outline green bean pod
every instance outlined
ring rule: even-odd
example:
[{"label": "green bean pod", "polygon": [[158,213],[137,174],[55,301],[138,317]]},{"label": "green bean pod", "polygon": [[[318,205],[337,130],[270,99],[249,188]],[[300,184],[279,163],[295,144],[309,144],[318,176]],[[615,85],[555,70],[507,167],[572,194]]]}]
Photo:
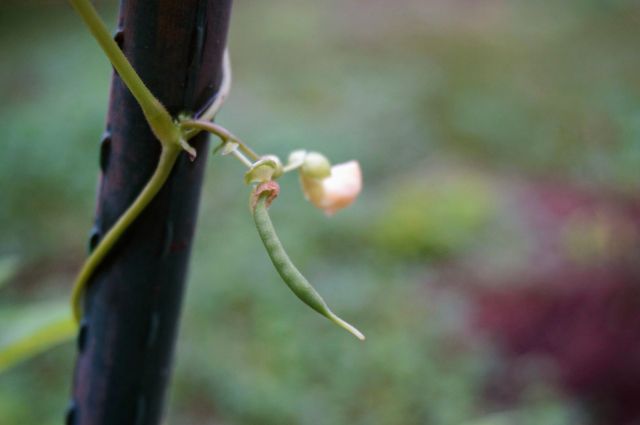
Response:
[{"label": "green bean pod", "polygon": [[364,335],[353,326],[343,320],[333,313],[319,294],[295,266],[287,254],[277,235],[274,227],[268,213],[268,205],[270,196],[270,192],[262,192],[257,195],[257,199],[252,211],[257,230],[272,262],[277,271],[283,280],[296,296],[307,305],[339,326],[343,328],[361,340],[365,339]]}]

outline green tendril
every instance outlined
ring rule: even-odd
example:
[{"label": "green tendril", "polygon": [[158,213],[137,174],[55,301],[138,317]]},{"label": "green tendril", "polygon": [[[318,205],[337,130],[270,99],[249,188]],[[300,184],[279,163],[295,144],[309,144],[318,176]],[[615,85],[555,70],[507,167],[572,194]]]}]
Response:
[{"label": "green tendril", "polygon": [[118,219],[83,264],[74,283],[71,299],[71,305],[74,319],[78,324],[82,317],[82,300],[89,281],[95,270],[102,262],[125,231],[142,212],[161,189],[168,178],[180,152],[177,148],[164,147],[161,152],[159,162],[152,176],[136,199]]},{"label": "green tendril", "polygon": [[[162,148],[157,167],[141,192],[134,201],[119,218],[84,263],[74,283],[71,299],[73,318],[78,324],[82,316],[82,300],[90,279],[96,269],[110,252],[121,236],[136,219],[161,189],[168,178],[181,150],[186,151],[192,159],[197,155],[195,150],[186,141],[204,129],[195,125],[183,134],[182,129],[155,96],[149,90],[111,36],[106,26],[89,0],[69,0],[92,34],[118,73],[120,77],[139,104],[152,131],[159,141]],[[231,80],[231,71],[228,52],[226,48],[223,63],[223,80],[212,104],[205,112],[202,118],[208,120],[212,119],[221,107],[229,92]],[[214,130],[218,130],[218,126],[213,125]],[[201,124],[205,121],[196,121]]]},{"label": "green tendril", "polygon": [[364,335],[357,329],[333,313],[319,294],[296,267],[290,259],[278,237],[268,212],[269,197],[273,197],[271,192],[263,191],[257,195],[257,200],[253,209],[253,216],[257,230],[269,256],[275,268],[285,283],[300,300],[316,311],[361,340],[365,339]]}]

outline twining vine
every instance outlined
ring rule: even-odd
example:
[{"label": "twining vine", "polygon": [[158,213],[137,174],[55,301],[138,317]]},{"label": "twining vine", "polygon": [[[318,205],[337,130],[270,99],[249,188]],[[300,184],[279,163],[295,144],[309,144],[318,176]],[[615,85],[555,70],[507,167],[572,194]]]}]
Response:
[{"label": "twining vine", "polygon": [[155,170],[139,195],[118,219],[83,264],[74,283],[71,299],[73,317],[77,325],[82,318],[83,297],[90,278],[121,236],[147,206],[164,185],[180,154],[184,151],[194,160],[197,152],[187,142],[202,130],[220,137],[221,143],[213,152],[234,157],[249,169],[244,176],[245,183],[253,186],[251,197],[251,208],[258,233],[274,266],[283,280],[296,296],[313,309],[363,341],[365,335],[332,312],[322,298],[291,261],[278,237],[268,213],[268,208],[279,192],[279,185],[274,181],[285,174],[294,171],[298,172],[305,198],[329,215],[353,202],[361,189],[361,174],[359,164],[355,161],[332,166],[326,157],[320,153],[297,150],[291,153],[285,165],[276,155],[259,155],[245,143],[224,128],[211,122],[226,98],[230,88],[231,70],[227,50],[224,59],[223,80],[213,103],[201,116],[195,117],[183,114],[173,118],[162,104],[146,86],[110,35],[106,27],[89,0],[69,0],[91,32],[127,87],[138,103],[154,135],[161,144],[161,153]]}]

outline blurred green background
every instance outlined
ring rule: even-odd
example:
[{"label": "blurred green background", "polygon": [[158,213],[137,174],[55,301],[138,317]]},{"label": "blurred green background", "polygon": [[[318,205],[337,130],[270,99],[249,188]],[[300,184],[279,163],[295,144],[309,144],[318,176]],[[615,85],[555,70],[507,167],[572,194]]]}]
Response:
[{"label": "blurred green background", "polygon": [[[271,215],[294,259],[338,313],[364,331],[368,340],[362,344],[306,309],[280,282],[260,244],[246,207],[247,193],[239,164],[217,156],[209,163],[167,411],[166,424],[436,424],[637,424],[640,418],[583,388],[608,388],[600,379],[574,382],[558,338],[530,343],[565,319],[542,324],[510,314],[503,306],[481,302],[494,291],[513,294],[535,286],[553,305],[557,288],[637,287],[640,147],[640,4],[631,0],[502,1],[498,0],[325,0],[235,1],[229,38],[234,70],[233,93],[216,120],[259,150],[285,156],[296,147],[322,151],[336,162],[360,159],[365,179],[364,192],[354,205],[329,220],[303,200],[296,177],[284,178],[281,197]],[[92,217],[98,169],[98,147],[106,112],[111,68],[71,8],[63,1],[2,2],[0,6],[0,235],[0,332],[7,332],[25,307],[64,299],[83,259]],[[75,350],[69,343],[23,363],[0,376],[0,424],[60,424],[68,400]],[[114,28],[117,2],[100,1],[100,11]],[[619,346],[632,357],[638,346],[623,339]],[[599,366],[606,369],[616,357],[607,352]],[[626,310],[635,324],[640,301]],[[589,336],[604,335],[596,325],[583,331]],[[640,370],[637,359],[619,373]],[[524,296],[521,311],[535,311]],[[589,347],[613,346],[597,339]],[[637,291],[623,298],[638,301]],[[525,323],[513,331],[508,324]]]}]

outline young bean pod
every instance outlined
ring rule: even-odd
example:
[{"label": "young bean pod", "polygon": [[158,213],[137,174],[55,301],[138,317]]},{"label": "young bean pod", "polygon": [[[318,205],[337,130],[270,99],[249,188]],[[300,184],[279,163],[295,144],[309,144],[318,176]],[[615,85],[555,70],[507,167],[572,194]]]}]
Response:
[{"label": "young bean pod", "polygon": [[339,326],[343,328],[361,340],[365,339],[364,335],[353,326],[341,319],[331,311],[324,300],[295,266],[287,254],[276,233],[275,229],[267,211],[271,193],[267,191],[256,194],[258,195],[253,210],[253,215],[257,230],[272,262],[277,271],[283,280],[296,296],[307,305]]}]

